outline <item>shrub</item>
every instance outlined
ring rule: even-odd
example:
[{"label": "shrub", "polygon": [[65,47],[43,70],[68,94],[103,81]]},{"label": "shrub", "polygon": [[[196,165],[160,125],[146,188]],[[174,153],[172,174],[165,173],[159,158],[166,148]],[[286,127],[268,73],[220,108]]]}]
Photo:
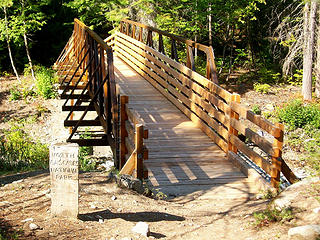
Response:
[{"label": "shrub", "polygon": [[36,74],[36,80],[37,94],[47,99],[56,97],[57,93],[54,87],[54,83],[56,83],[57,82],[55,78],[54,77],[54,72],[51,70],[44,67],[38,67],[37,66],[35,76]]},{"label": "shrub", "polygon": [[22,94],[18,89],[16,86],[10,89],[10,95],[9,100],[11,101],[20,100],[22,96]]},{"label": "shrub", "polygon": [[277,114],[280,121],[285,123],[289,126],[290,130],[295,130],[293,129],[301,128],[307,125],[309,125],[313,127],[314,128],[320,128],[320,109],[318,105],[314,104],[306,104],[305,106],[301,100],[294,100],[281,109],[279,109]]},{"label": "shrub", "polygon": [[252,112],[259,115],[261,114],[261,110],[259,105],[253,105],[252,108]]},{"label": "shrub", "polygon": [[9,131],[5,131],[3,136],[1,136],[0,151],[0,170],[6,171],[10,171],[14,170],[18,171],[21,170],[45,168],[48,166],[49,152],[47,145],[41,143],[33,140],[23,129],[23,125],[15,123],[11,127]]},{"label": "shrub", "polygon": [[[79,149],[79,154],[80,170],[85,171],[91,171],[96,169],[96,162],[91,160],[90,157],[93,152],[93,147],[91,146],[81,146]],[[89,136],[86,132],[79,137],[82,139],[90,139],[90,134]]]},{"label": "shrub", "polygon": [[255,91],[258,92],[266,94],[270,92],[271,87],[270,85],[265,83],[265,84],[258,83],[254,83],[254,85],[253,86]]},{"label": "shrub", "polygon": [[284,222],[292,220],[294,217],[293,210],[290,208],[285,208],[280,211],[276,209],[267,209],[262,211],[256,212],[253,213],[253,218],[254,216],[256,222],[255,223],[256,226],[260,227],[269,225],[272,222]]}]

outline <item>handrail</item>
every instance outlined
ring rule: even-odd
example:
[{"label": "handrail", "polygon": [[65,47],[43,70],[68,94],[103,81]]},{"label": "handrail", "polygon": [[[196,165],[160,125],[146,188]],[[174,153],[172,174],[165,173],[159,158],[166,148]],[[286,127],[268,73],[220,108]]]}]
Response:
[{"label": "handrail", "polygon": [[[171,39],[171,58],[178,60],[177,56],[176,41],[186,44],[186,51],[187,55],[186,64],[190,69],[195,70],[195,63],[192,49],[195,48],[205,53],[207,58],[207,72],[206,74],[207,78],[216,83],[218,83],[218,77],[217,79],[215,60],[213,49],[211,46],[207,46],[196,42],[191,40],[189,40],[179,36],[150,26],[127,19],[123,19],[120,23],[120,32],[132,37],[142,42],[143,42],[143,28],[147,33],[147,40],[146,44],[151,47],[153,47],[153,43],[152,32],[156,32],[159,36],[158,40],[159,42],[159,52],[164,53],[163,39],[162,36],[165,36]],[[136,38],[136,33],[137,27],[141,28],[138,34],[138,38]],[[130,31],[130,25],[131,27],[131,34]]]},{"label": "handrail", "polygon": [[[283,126],[273,124],[240,104],[240,95],[231,93],[185,66],[162,54],[157,50],[138,40],[131,37],[130,35],[118,32],[106,40],[113,48],[116,55],[123,60],[134,69],[148,81],[189,118],[219,146],[224,151],[228,154],[230,161],[233,155],[229,152],[236,154],[240,152],[271,176],[271,185],[277,189],[280,179],[280,173],[281,171],[290,183],[295,182],[297,178],[281,157],[283,141]],[[246,144],[245,140],[237,135],[242,135],[260,151],[259,153]],[[259,132],[272,135],[273,141],[269,142],[264,136],[259,135]]]}]

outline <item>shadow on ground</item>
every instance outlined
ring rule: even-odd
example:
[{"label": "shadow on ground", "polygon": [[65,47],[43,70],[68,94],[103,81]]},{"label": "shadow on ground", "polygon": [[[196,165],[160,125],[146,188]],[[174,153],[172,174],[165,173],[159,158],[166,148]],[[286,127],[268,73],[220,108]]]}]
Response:
[{"label": "shadow on ground", "polygon": [[111,219],[120,218],[127,221],[135,222],[144,221],[149,222],[170,221],[183,221],[186,219],[183,217],[179,216],[161,212],[148,212],[120,213],[114,213],[108,210],[104,210],[102,211],[98,211],[79,215],[79,219],[83,221],[99,221],[99,219]]},{"label": "shadow on ground", "polygon": [[35,177],[44,174],[49,174],[49,170],[47,169],[45,170],[41,170],[29,172],[13,174],[11,174],[7,176],[0,176],[0,185],[4,185],[9,184],[15,181],[17,181],[30,177]]}]

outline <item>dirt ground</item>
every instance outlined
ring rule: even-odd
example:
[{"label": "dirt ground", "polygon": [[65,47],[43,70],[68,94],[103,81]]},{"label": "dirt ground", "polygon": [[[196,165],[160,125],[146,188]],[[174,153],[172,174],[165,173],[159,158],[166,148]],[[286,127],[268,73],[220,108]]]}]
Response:
[{"label": "dirt ground", "polygon": [[[252,224],[254,220],[251,212],[264,208],[267,202],[263,200],[251,200],[247,199],[222,201],[213,203],[205,200],[198,200],[186,201],[182,198],[175,200],[168,201],[152,199],[136,193],[130,190],[120,188],[113,182],[109,183],[105,173],[84,173],[80,175],[79,220],[58,219],[50,217],[50,179],[48,173],[37,172],[32,176],[26,178],[22,175],[12,183],[9,177],[0,179],[3,184],[7,178],[7,183],[0,188],[1,227],[17,231],[20,239],[109,239],[113,237],[117,239],[127,238],[136,239],[147,239],[132,232],[131,228],[139,221],[148,222],[151,233],[149,239],[278,239],[274,236],[286,235],[287,226],[283,225],[275,226],[263,230],[255,228]],[[32,222],[40,227],[36,230],[30,230],[28,225]],[[28,218],[34,219],[27,222]],[[286,239],[284,236],[279,239]]]},{"label": "dirt ground", "polygon": [[[287,232],[290,227],[298,225],[305,221],[301,218],[284,223],[275,223],[259,228],[255,227],[254,222],[253,212],[265,209],[269,200],[258,199],[254,197],[243,199],[227,199],[214,202],[201,198],[201,193],[194,193],[194,196],[182,197],[169,200],[156,200],[139,194],[131,190],[119,188],[116,184],[107,177],[107,173],[102,172],[80,173],[79,218],[75,220],[52,218],[50,211],[50,180],[48,171],[33,172],[0,177],[0,232],[10,233],[11,239],[122,239],[239,239],[251,240],[276,239],[287,239]],[[50,143],[63,139],[67,132],[60,124],[64,119],[60,112],[60,107],[58,100],[42,101],[29,100],[8,101],[9,87],[16,82],[11,79],[0,79],[0,126],[2,130],[8,127],[6,121],[13,117],[24,118],[36,114],[38,118],[37,127],[31,127],[30,132],[37,136],[45,143]],[[132,232],[132,227],[139,221],[148,222],[151,233],[148,238]],[[39,103],[50,111],[40,116],[36,107]],[[29,223],[34,223],[39,227],[35,230],[30,230]]]}]

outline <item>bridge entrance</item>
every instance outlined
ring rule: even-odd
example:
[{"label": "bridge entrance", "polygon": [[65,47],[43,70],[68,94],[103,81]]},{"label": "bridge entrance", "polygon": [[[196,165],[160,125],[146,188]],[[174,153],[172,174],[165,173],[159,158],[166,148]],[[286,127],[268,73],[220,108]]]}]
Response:
[{"label": "bridge entrance", "polygon": [[[85,145],[110,145],[114,151],[115,163],[121,174],[132,174],[141,179],[148,178],[151,186],[170,196],[184,196],[193,192],[207,193],[209,198],[243,198],[269,184],[276,189],[279,185],[281,173],[290,182],[296,181],[295,176],[280,156],[283,142],[283,128],[281,124],[275,125],[253,113],[240,104],[240,96],[229,92],[219,86],[215,71],[214,56],[212,48],[182,38],[145,25],[127,20],[121,22],[120,31],[104,40],[79,21],[75,19],[75,26],[73,34],[55,65],[58,73],[61,77],[62,98],[66,100],[62,110],[70,111],[64,125],[70,127],[70,136],[67,141]],[[195,72],[194,49],[205,52],[207,59],[206,78]],[[186,50],[186,60],[179,59],[176,53],[182,43]],[[270,180],[268,184],[252,167],[253,165]],[[165,43],[170,42],[170,51],[165,51]],[[268,140],[257,132],[262,131],[268,136]],[[82,137],[84,131],[88,137]],[[87,126],[90,130],[82,130]],[[95,113],[92,118],[90,111]]]}]

